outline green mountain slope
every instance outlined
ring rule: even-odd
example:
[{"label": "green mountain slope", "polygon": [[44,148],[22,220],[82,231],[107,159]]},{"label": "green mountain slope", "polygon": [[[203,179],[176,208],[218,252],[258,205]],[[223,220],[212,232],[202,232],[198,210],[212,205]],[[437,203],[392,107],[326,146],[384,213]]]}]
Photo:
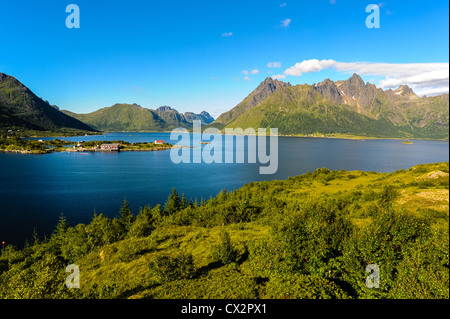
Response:
[{"label": "green mountain slope", "polygon": [[56,108],[50,105],[38,97],[19,81],[13,77],[0,72],[0,128],[3,129],[19,128],[43,131],[69,131],[73,130],[94,131],[92,128],[76,119],[61,112]]},{"label": "green mountain slope", "polygon": [[176,110],[168,106],[162,106],[155,110],[147,109],[135,104],[116,104],[112,106],[100,109],[94,112],[86,114],[78,114],[63,110],[63,112],[101,131],[168,131],[179,127],[186,128],[192,127],[193,120],[199,120],[204,124],[211,123],[214,119],[205,111],[199,114],[189,112],[182,114]]},{"label": "green mountain slope", "polygon": [[213,125],[217,127],[224,126],[228,124],[237,118],[241,115],[262,103],[265,100],[275,92],[283,88],[287,87],[291,87],[290,83],[286,83],[281,81],[275,80],[269,77],[268,77],[253,91],[240,103],[235,107],[229,111],[222,114],[214,121]]},{"label": "green mountain slope", "polygon": [[[0,298],[120,298],[177,298],[242,299],[401,298],[449,298],[449,198],[449,162],[420,165],[390,173],[355,171],[331,171],[325,168],[280,181],[254,182],[232,192],[222,191],[215,197],[201,203],[188,203],[174,190],[164,206],[144,207],[138,212],[131,212],[126,201],[114,219],[95,214],[90,223],[70,226],[65,218],[61,218],[52,235],[41,241],[38,236],[21,250],[7,244],[0,254]],[[368,264],[378,265],[381,270],[380,288],[375,289],[366,288],[365,280],[368,275],[365,271]],[[79,265],[80,289],[67,289],[64,284],[68,274],[65,270],[69,264]]]},{"label": "green mountain slope", "polygon": [[372,84],[365,82],[356,74],[346,81],[334,82],[330,80],[326,80],[316,85],[308,85],[286,86],[274,91],[270,96],[224,125],[229,128],[278,128],[279,134],[286,135],[333,134],[342,134],[358,136],[401,138],[421,138],[448,139],[449,133],[449,95],[445,94],[440,96],[419,98],[406,86],[402,86],[395,91],[378,89]]}]

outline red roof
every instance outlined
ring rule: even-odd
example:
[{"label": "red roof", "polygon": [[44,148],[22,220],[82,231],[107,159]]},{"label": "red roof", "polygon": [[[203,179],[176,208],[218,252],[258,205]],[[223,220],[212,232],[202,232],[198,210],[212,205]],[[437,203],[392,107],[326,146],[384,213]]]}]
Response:
[{"label": "red roof", "polygon": [[164,141],[160,140],[156,140],[157,143],[164,143]]}]

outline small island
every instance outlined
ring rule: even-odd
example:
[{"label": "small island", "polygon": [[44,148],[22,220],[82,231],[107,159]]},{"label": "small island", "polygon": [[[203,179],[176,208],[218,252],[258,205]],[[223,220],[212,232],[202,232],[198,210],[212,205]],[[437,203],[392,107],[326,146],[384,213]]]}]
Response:
[{"label": "small island", "polygon": [[414,143],[408,140],[407,141],[403,141],[402,144],[412,144]]},{"label": "small island", "polygon": [[86,141],[79,142],[69,141],[62,139],[45,140],[25,139],[17,137],[0,137],[0,151],[5,152],[27,154],[44,154],[56,152],[81,152],[82,154],[86,154],[86,152],[109,152],[132,151],[160,151],[173,148],[174,146],[163,141],[147,142],[132,143],[120,140],[116,141]]}]

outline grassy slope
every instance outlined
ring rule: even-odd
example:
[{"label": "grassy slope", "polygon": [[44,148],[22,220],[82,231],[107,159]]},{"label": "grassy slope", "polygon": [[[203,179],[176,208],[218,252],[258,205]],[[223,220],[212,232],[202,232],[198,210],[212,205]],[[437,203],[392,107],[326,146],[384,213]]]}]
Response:
[{"label": "grassy slope", "polygon": [[77,114],[67,111],[63,111],[63,112],[80,120],[92,126],[93,127],[102,131],[159,131],[167,129],[165,122],[160,119],[151,111],[136,105],[124,104],[117,104],[111,107],[104,108],[88,114]]},{"label": "grassy slope", "polygon": [[[448,296],[449,162],[421,165],[387,174],[357,171],[329,171],[324,169],[280,181],[250,183],[231,193],[221,193],[199,207],[180,210],[157,221],[157,226],[149,236],[131,237],[108,244],[90,245],[111,233],[104,218],[96,217],[91,224],[69,228],[59,235],[56,230],[49,241],[36,242],[20,251],[9,246],[4,249],[0,258],[0,297],[11,298],[238,298],[434,298]],[[170,274],[170,263],[159,264],[167,268],[159,273],[149,266],[166,256],[174,259],[191,254],[194,271],[192,276],[161,277]],[[214,247],[220,243],[223,230],[229,233],[231,243],[237,254],[233,262],[219,263],[213,259]],[[381,291],[370,290],[364,287],[365,267],[370,262],[379,263],[383,270]],[[74,263],[80,267],[81,276],[80,289],[70,290],[64,288],[65,266]],[[379,205],[391,192],[385,192],[387,186],[397,190],[384,211]],[[79,257],[66,259],[60,249],[71,255],[82,247],[91,247]],[[62,238],[64,245],[60,246],[58,238]]]},{"label": "grassy slope", "polygon": [[[266,127],[278,128],[281,135],[291,135],[320,133],[325,134],[345,134],[353,136],[404,138],[412,137],[423,138],[448,139],[448,111],[448,95],[437,97],[416,99],[407,101],[395,107],[395,112],[390,105],[392,103],[382,96],[377,100],[379,105],[373,109],[371,115],[364,115],[353,111],[350,107],[335,105],[329,100],[322,97],[308,85],[298,85],[290,88],[285,88],[274,93],[267,99],[259,105],[243,114],[226,126],[231,128]],[[440,122],[437,126],[435,122]]]},{"label": "grassy slope", "polygon": [[[219,231],[224,228],[229,232],[232,241],[238,250],[243,251],[245,246],[270,237],[270,227],[263,220],[254,222],[234,224],[209,228],[203,227],[169,225],[156,229],[150,237],[128,239],[98,249],[77,262],[82,270],[81,286],[87,288],[96,283],[101,286],[120,284],[119,297],[138,298],[147,297],[158,298],[248,298],[265,296],[264,287],[255,281],[254,270],[251,261],[223,266],[216,266],[210,262],[210,248],[219,242]],[[338,194],[344,192],[360,191],[364,193],[372,191],[379,192],[384,184],[394,185],[401,188],[401,193],[395,204],[399,207],[407,207],[412,214],[421,215],[425,211],[435,220],[433,228],[448,228],[449,205],[448,174],[448,162],[439,164],[419,165],[406,171],[402,170],[391,174],[367,173],[358,171],[352,172],[341,172],[338,178],[327,182],[316,180],[298,184],[295,177],[285,181],[268,182],[270,186],[284,191],[279,195],[280,199],[295,202],[329,194]],[[183,279],[155,285],[156,278],[149,277],[148,265],[157,255],[170,255],[175,256],[183,253],[192,253],[196,268],[202,269],[200,277],[193,279]],[[364,207],[370,206],[373,201],[364,201],[358,205],[363,206],[351,216],[352,222],[358,227],[364,227],[371,223],[371,217],[364,212]],[[124,250],[134,250],[128,254],[130,260],[123,261],[119,257]]]},{"label": "grassy slope", "polygon": [[176,128],[185,127],[192,129],[192,120],[206,120],[201,115],[192,113],[181,114],[174,109],[163,111],[165,112],[144,108],[138,105],[124,104],[116,104],[110,107],[103,108],[88,114],[78,114],[64,110],[62,112],[80,120],[99,130],[109,132],[153,132],[170,131]]},{"label": "grassy slope", "polygon": [[67,132],[80,131],[93,132],[92,128],[82,122],[63,113],[49,105],[31,91],[16,79],[10,76],[0,74],[0,131],[6,131],[10,129],[49,131],[56,132]]}]

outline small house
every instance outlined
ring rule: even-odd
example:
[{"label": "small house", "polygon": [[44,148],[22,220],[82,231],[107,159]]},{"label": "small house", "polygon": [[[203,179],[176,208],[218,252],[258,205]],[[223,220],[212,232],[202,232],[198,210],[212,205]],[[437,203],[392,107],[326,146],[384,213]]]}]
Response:
[{"label": "small house", "polygon": [[120,147],[120,144],[101,144],[100,149],[103,151],[119,151]]},{"label": "small house", "polygon": [[155,140],[154,144],[164,144],[165,142],[161,140]]}]

